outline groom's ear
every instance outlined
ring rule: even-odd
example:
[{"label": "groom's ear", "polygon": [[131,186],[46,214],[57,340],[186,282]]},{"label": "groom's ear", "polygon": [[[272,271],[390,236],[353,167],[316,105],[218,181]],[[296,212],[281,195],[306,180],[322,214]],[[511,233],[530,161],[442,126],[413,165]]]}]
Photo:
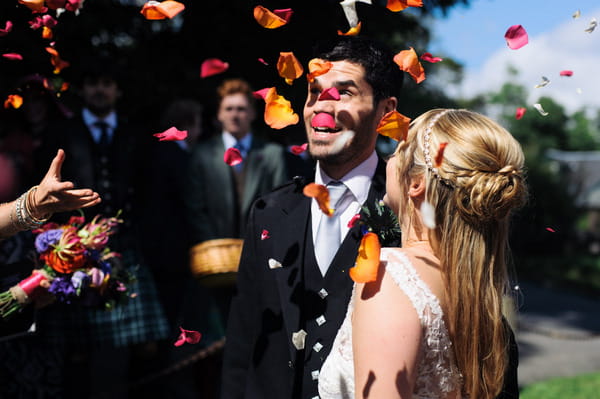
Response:
[{"label": "groom's ear", "polygon": [[426,184],[425,177],[422,173],[421,175],[411,177],[410,182],[408,194],[411,199],[417,199],[425,194]]}]

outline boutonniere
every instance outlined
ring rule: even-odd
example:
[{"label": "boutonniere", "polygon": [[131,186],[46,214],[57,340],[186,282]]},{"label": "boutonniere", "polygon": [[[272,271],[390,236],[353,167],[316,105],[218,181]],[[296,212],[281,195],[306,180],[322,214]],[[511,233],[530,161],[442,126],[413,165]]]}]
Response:
[{"label": "boutonniere", "polygon": [[358,224],[361,229],[362,237],[358,253],[354,267],[349,270],[349,274],[354,281],[358,283],[365,283],[377,280],[377,272],[379,267],[380,251],[382,246],[398,245],[401,233],[397,217],[381,200],[374,202],[374,206],[367,205],[362,207],[362,213],[353,217],[349,224],[351,228]]}]

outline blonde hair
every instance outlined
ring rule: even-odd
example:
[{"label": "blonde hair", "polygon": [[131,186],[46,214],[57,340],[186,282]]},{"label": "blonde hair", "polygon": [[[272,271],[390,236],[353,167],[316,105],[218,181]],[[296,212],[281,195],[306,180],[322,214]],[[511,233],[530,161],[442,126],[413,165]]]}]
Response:
[{"label": "blonde hair", "polygon": [[[520,145],[509,132],[487,117],[467,110],[443,110],[437,109],[425,113],[412,122],[407,140],[399,144],[396,154],[399,182],[404,192],[408,191],[408,182],[411,177],[424,175],[426,179],[426,199],[435,209],[436,227],[429,231],[429,239],[440,261],[446,294],[445,314],[458,366],[463,376],[463,390],[472,398],[481,399],[494,398],[500,393],[508,360],[508,333],[502,315],[502,298],[508,289],[507,263],[509,215],[525,203],[527,193],[524,177],[524,156]],[[437,166],[435,158],[441,143],[447,143],[441,163]],[[410,200],[401,204],[400,215],[410,211]]]}]

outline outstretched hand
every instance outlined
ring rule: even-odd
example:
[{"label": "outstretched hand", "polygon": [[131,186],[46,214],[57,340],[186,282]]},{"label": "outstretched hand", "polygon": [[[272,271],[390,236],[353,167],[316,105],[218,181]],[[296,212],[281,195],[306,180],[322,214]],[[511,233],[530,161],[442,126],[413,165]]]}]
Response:
[{"label": "outstretched hand", "polygon": [[65,154],[63,150],[59,149],[50,166],[46,174],[33,194],[33,207],[32,212],[34,216],[40,218],[52,213],[68,211],[94,206],[102,201],[99,194],[90,189],[74,189],[74,184],[68,181],[64,182],[61,181],[61,169],[65,158]]}]

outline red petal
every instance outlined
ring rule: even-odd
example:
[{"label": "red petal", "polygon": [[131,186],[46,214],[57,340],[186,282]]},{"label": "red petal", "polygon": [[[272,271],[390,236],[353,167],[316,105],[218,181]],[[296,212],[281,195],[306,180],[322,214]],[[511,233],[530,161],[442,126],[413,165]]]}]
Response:
[{"label": "red petal", "polygon": [[186,330],[181,327],[179,327],[181,332],[177,340],[174,344],[174,346],[180,346],[184,344],[184,343],[195,344],[199,342],[201,338],[201,334],[197,331],[190,330]]},{"label": "red petal", "polygon": [[507,43],[508,47],[514,50],[518,49],[522,47],[528,43],[528,35],[525,29],[520,25],[514,25],[509,27],[504,36]]},{"label": "red petal", "polygon": [[286,23],[289,22],[290,19],[293,13],[293,10],[290,8],[286,8],[288,9],[277,9],[272,11],[273,13],[282,19],[286,21]]},{"label": "red petal", "polygon": [[23,58],[20,54],[16,53],[6,53],[1,56],[9,60],[19,61],[23,59]]},{"label": "red petal", "polygon": [[550,227],[547,227],[546,230],[550,232],[555,233],[556,231]]},{"label": "red petal", "polygon": [[161,133],[157,133],[152,136],[159,137],[159,141],[175,141],[184,140],[187,136],[188,135],[187,131],[181,131],[176,128],[176,127],[172,127],[167,130]]},{"label": "red petal", "polygon": [[12,31],[12,27],[13,25],[11,21],[6,21],[4,29],[0,29],[0,37],[7,35],[8,33]]},{"label": "red petal", "polygon": [[336,125],[335,121],[332,115],[324,112],[321,112],[314,116],[311,121],[311,127],[325,127],[331,129],[335,129]]},{"label": "red petal", "polygon": [[263,88],[263,89],[253,92],[253,96],[258,99],[262,99],[264,100],[267,96],[268,93],[271,88]]},{"label": "red petal", "polygon": [[307,150],[308,143],[305,143],[301,145],[295,145],[291,146],[290,151],[295,155],[299,155]]},{"label": "red petal", "polygon": [[351,219],[348,224],[348,228],[353,228],[356,224],[361,218],[360,214],[355,214]]},{"label": "red petal", "polygon": [[573,71],[569,70],[562,70],[564,71],[560,71],[560,76],[565,76],[569,77],[573,75]]},{"label": "red petal", "polygon": [[516,110],[515,118],[518,120],[520,120],[522,118],[526,111],[526,108],[522,107],[518,107]]},{"label": "red petal", "polygon": [[333,100],[338,101],[340,100],[340,96],[339,92],[336,87],[331,87],[329,88],[324,90],[321,94],[318,99],[318,101],[327,100]]},{"label": "red petal", "polygon": [[441,62],[443,59],[439,57],[433,57],[431,53],[427,52],[421,55],[420,59],[428,62],[433,63]]},{"label": "red petal", "polygon": [[262,58],[258,58],[258,61],[267,66],[270,65]]},{"label": "red petal", "polygon": [[439,144],[439,146],[437,154],[435,157],[434,161],[434,165],[437,169],[438,168],[442,165],[444,151],[446,147],[448,144],[447,142],[443,142]]},{"label": "red petal", "polygon": [[221,73],[225,72],[229,68],[229,64],[220,60],[221,59],[212,58],[211,59],[207,59],[202,63],[200,77],[204,78]]},{"label": "red petal", "polygon": [[240,164],[243,160],[243,159],[239,150],[235,148],[231,147],[231,148],[227,149],[224,154],[224,162],[230,166],[234,166]]},{"label": "red petal", "polygon": [[261,234],[261,240],[264,240],[270,238],[269,231],[264,229],[263,230]]}]

